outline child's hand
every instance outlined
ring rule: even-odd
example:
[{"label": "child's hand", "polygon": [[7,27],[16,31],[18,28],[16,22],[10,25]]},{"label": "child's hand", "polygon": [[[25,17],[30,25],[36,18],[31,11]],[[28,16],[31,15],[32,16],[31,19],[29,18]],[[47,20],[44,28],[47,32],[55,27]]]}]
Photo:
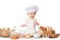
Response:
[{"label": "child's hand", "polygon": [[22,24],[21,26],[23,27],[27,25]]}]

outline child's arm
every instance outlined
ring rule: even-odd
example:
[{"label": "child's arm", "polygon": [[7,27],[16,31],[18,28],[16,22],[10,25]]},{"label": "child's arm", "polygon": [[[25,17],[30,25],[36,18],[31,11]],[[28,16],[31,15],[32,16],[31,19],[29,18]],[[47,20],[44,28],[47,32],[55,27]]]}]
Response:
[{"label": "child's arm", "polygon": [[27,25],[25,24],[20,25],[23,27]]},{"label": "child's arm", "polygon": [[39,24],[36,19],[34,22],[35,27],[36,25],[39,26]]},{"label": "child's arm", "polygon": [[26,26],[27,21],[26,19],[26,23],[21,25],[22,27]]}]

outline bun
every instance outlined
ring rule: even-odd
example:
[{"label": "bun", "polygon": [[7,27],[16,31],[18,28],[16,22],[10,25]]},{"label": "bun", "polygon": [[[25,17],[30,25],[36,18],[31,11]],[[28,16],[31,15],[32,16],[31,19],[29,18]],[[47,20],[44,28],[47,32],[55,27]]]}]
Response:
[{"label": "bun", "polygon": [[31,38],[33,36],[31,34],[27,34],[26,33],[25,38]]}]

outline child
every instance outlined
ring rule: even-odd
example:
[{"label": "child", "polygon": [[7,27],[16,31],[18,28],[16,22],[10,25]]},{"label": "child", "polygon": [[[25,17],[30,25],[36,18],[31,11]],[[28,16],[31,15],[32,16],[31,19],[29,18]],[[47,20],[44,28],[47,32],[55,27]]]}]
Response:
[{"label": "child", "polygon": [[26,24],[23,24],[22,27],[26,26],[27,28],[25,34],[29,34],[34,35],[32,34],[36,33],[35,26],[36,28],[36,24],[38,27],[39,24],[35,18],[36,12],[37,12],[39,8],[36,6],[30,6],[32,7],[27,7],[27,9],[25,9],[29,12],[26,14],[30,17],[26,20]]}]

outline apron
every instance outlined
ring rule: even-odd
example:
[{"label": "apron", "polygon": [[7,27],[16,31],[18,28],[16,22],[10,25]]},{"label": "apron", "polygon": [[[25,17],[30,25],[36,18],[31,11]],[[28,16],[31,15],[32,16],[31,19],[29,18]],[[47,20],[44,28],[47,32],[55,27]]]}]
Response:
[{"label": "apron", "polygon": [[25,34],[29,34],[33,35],[36,31],[34,25],[34,20],[36,19],[27,19],[26,30]]}]

